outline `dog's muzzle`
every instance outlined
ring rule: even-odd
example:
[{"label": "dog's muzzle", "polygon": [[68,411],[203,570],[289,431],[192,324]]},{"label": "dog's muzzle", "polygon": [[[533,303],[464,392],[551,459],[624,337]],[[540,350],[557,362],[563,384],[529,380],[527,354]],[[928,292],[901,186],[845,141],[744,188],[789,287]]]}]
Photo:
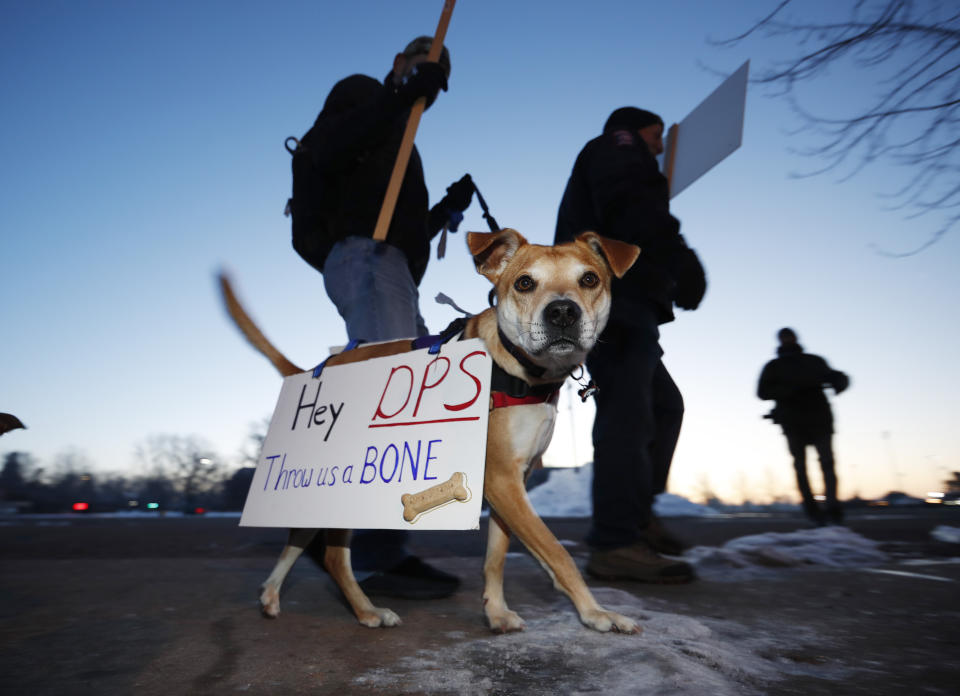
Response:
[{"label": "dog's muzzle", "polygon": [[558,299],[550,302],[543,310],[544,323],[547,329],[547,349],[553,352],[557,351],[566,352],[580,347],[582,310],[576,302],[568,299]]},{"label": "dog's muzzle", "polygon": [[568,299],[550,301],[544,310],[544,318],[550,324],[562,330],[564,330],[578,322],[583,312],[576,303]]}]

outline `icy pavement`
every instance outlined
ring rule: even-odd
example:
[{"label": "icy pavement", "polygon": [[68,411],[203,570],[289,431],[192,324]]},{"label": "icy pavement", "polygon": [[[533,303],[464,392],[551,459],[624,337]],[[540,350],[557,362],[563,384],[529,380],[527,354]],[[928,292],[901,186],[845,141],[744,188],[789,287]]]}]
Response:
[{"label": "icy pavement", "polygon": [[[0,664],[5,694],[135,693],[148,696],[188,693],[311,694],[346,693],[366,696],[602,694],[820,696],[863,696],[867,694],[953,694],[960,679],[958,586],[960,571],[953,545],[930,537],[935,526],[958,526],[948,514],[925,520],[860,521],[856,530],[927,554],[878,562],[877,548],[845,529],[795,529],[803,519],[683,517],[670,520],[681,536],[701,539],[701,581],[676,587],[588,581],[601,604],[639,620],[645,631],[639,635],[601,634],[583,627],[569,601],[554,589],[539,564],[526,553],[511,553],[505,575],[507,601],[526,619],[526,632],[492,635],[483,622],[480,534],[432,533],[423,540],[431,562],[462,579],[461,590],[449,598],[427,602],[399,600],[384,602],[404,618],[401,627],[373,630],[357,625],[330,579],[311,562],[302,561],[292,570],[279,620],[261,618],[255,590],[271,566],[284,537],[275,530],[236,527],[235,520],[190,518],[127,520],[89,519],[83,524],[0,526],[1,596]],[[587,519],[553,518],[552,523],[582,569],[588,552],[582,541]],[[742,580],[722,583],[711,579],[712,570]],[[776,547],[778,565],[765,565]]]},{"label": "icy pavement", "polygon": [[[624,590],[600,587],[593,589],[599,602],[608,608],[641,619],[645,630],[640,636],[602,634],[585,630],[562,597],[549,606],[516,607],[527,618],[527,629],[521,633],[470,639],[463,631],[448,632],[449,645],[441,653],[422,649],[390,666],[368,670],[354,679],[355,686],[384,688],[402,683],[403,693],[479,695],[509,693],[550,696],[557,694],[655,694],[735,696],[766,693],[763,685],[814,670],[819,678],[844,678],[848,669],[834,665],[826,675],[823,665],[811,666],[784,658],[803,640],[816,639],[802,628],[784,635],[782,627],[771,624],[768,631],[759,632],[733,621],[691,617],[644,608],[644,602]],[[504,684],[510,684],[510,691],[502,691]]]}]

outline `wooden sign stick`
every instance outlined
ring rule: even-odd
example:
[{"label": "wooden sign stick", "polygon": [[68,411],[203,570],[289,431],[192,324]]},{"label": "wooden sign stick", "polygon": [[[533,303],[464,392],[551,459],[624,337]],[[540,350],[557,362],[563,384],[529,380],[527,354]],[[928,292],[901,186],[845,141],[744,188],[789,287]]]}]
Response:
[{"label": "wooden sign stick", "polygon": [[[379,241],[385,240],[392,218],[399,192],[413,147],[415,135],[426,104],[426,97],[420,97],[413,105],[403,136],[372,239]],[[438,26],[427,59],[435,63],[439,58],[443,47],[443,42],[456,0],[445,0]]]},{"label": "wooden sign stick", "polygon": [[674,123],[668,130],[668,147],[665,158],[665,174],[668,181],[668,194],[672,191],[674,167],[677,149],[677,143],[679,128],[678,124]]}]

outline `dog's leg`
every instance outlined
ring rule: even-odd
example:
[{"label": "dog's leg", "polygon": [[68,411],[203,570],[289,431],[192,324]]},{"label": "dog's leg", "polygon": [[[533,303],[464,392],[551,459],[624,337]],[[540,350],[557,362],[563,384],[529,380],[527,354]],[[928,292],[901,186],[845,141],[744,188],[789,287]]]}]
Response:
[{"label": "dog's leg", "polygon": [[505,561],[510,539],[510,530],[503,521],[495,512],[491,512],[488,531],[488,540],[484,565],[484,574],[485,582],[483,596],[483,605],[489,626],[494,632],[503,633],[523,630],[525,626],[523,619],[507,607],[503,592],[503,577]]},{"label": "dog's leg", "polygon": [[287,544],[282,551],[275,567],[261,587],[260,601],[262,612],[266,617],[275,618],[280,614],[280,605],[279,598],[281,585],[298,558],[313,539],[319,530],[315,529],[290,529]]},{"label": "dog's leg", "polygon": [[556,588],[564,593],[571,599],[584,625],[602,632],[615,631],[626,633],[639,633],[642,629],[633,619],[604,609],[598,604],[584,581],[572,558],[532,508],[524,490],[522,480],[515,472],[523,470],[523,462],[512,462],[501,459],[488,449],[485,477],[484,493],[494,510],[525,545],[550,575]]},{"label": "dog's leg", "polygon": [[324,556],[324,567],[335,581],[361,624],[370,627],[391,627],[401,624],[399,616],[391,610],[374,606],[357,582],[353,573],[350,556],[350,530],[332,529],[327,531],[327,544]]}]

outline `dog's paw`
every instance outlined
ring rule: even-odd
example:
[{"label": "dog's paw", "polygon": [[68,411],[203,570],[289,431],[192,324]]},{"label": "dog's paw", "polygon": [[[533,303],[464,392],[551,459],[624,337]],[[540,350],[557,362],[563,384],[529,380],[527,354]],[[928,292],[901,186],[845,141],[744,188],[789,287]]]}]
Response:
[{"label": "dog's paw", "polygon": [[280,613],[279,591],[276,588],[264,587],[259,599],[262,613],[266,618],[277,618]]},{"label": "dog's paw", "polygon": [[400,625],[402,622],[399,616],[391,610],[386,608],[374,608],[373,611],[358,613],[358,619],[361,624],[370,628],[389,627]]},{"label": "dog's paw", "polygon": [[642,627],[634,620],[617,613],[605,610],[597,610],[581,615],[581,621],[587,626],[595,630],[602,632],[616,632],[628,634],[637,634],[642,632]]},{"label": "dog's paw", "polygon": [[496,633],[507,633],[523,631],[525,628],[525,621],[515,612],[505,608],[502,612],[488,612],[487,617],[488,623],[492,631]]}]

